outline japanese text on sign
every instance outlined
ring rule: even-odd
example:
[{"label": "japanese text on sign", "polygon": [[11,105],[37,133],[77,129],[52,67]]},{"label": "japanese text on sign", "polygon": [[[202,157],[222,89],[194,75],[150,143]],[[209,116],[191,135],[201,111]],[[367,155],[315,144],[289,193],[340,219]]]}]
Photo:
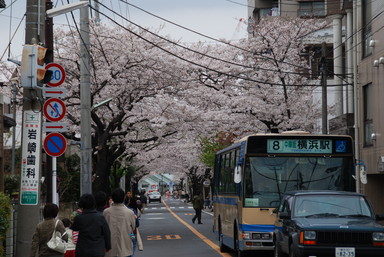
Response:
[{"label": "japanese text on sign", "polygon": [[20,191],[21,195],[20,200],[20,204],[29,205],[38,205],[38,196],[39,180],[40,166],[39,159],[40,161],[41,143],[41,113],[37,113],[32,111],[25,111],[23,117],[24,118],[23,127],[22,166],[21,173],[21,180]]},{"label": "japanese text on sign", "polygon": [[267,152],[270,153],[319,153],[321,154],[332,153],[332,140],[328,139],[272,139],[268,141]]}]

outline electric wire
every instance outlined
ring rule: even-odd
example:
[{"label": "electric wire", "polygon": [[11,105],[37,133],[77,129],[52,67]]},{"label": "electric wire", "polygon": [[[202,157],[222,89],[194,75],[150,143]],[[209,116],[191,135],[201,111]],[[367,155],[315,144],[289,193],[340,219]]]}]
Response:
[{"label": "electric wire", "polygon": [[[149,40],[140,35],[133,31],[125,27],[119,23],[114,19],[110,17],[106,14],[100,11],[98,11],[98,12],[121,28],[129,32],[137,37],[167,53],[179,59],[194,65],[205,69],[211,71],[215,72],[234,78],[248,81],[255,82],[262,84],[274,86],[289,86],[304,87],[309,86],[313,87],[314,86],[319,86],[317,85],[308,85],[310,84],[305,85],[301,84],[302,85],[287,85],[265,81],[261,81],[238,75],[230,74],[216,70],[200,64],[177,55],[162,47],[157,45]],[[343,84],[341,85],[329,85],[330,87],[333,86],[343,86]],[[109,8],[102,4],[105,7],[116,14],[114,11],[109,9]],[[156,36],[161,38],[161,37],[153,33]],[[93,7],[90,8],[94,9]],[[147,32],[151,33],[150,31]]]},{"label": "electric wire", "polygon": [[[204,34],[188,28],[179,24],[178,24],[147,11],[135,5],[130,3],[129,4],[127,0],[119,0],[122,2],[137,9],[150,15],[154,17],[176,26],[193,33],[209,39],[220,43],[225,44],[243,51],[246,52],[252,53],[252,54],[260,56],[260,58],[263,58],[270,61],[274,61],[274,59],[270,57],[266,56],[262,54],[256,53],[253,52],[236,45],[232,44],[229,42],[223,41]],[[307,67],[300,66],[298,65],[293,63],[283,62],[281,62],[302,69],[310,69]],[[128,22],[132,22],[128,20]],[[94,0],[97,1],[99,0]]]}]

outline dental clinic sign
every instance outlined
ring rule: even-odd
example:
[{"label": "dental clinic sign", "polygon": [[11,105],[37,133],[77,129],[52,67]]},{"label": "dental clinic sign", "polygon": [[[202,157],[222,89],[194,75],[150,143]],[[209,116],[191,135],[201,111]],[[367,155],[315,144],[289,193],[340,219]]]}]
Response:
[{"label": "dental clinic sign", "polygon": [[22,138],[23,142],[22,147],[22,162],[21,173],[20,196],[20,204],[25,205],[38,205],[40,162],[41,145],[42,113],[40,112],[28,111],[24,111],[23,116],[23,133]]}]

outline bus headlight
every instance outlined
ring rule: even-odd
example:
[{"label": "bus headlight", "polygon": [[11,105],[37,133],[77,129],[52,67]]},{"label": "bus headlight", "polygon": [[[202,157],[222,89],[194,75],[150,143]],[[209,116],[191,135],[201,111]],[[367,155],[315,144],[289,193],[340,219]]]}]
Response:
[{"label": "bus headlight", "polygon": [[242,238],[248,240],[251,238],[250,233],[248,232],[243,232],[242,234]]},{"label": "bus headlight", "polygon": [[259,240],[270,240],[271,238],[271,234],[269,233],[253,233],[252,235],[252,239]]}]

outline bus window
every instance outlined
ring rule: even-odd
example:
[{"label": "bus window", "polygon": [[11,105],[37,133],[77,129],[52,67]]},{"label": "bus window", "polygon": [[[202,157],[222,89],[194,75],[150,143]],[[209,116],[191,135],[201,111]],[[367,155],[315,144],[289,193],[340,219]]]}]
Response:
[{"label": "bus window", "polygon": [[350,179],[343,177],[343,171],[348,170],[344,158],[310,157],[247,157],[244,173],[244,182],[245,206],[250,207],[274,207],[279,201],[280,197],[283,192],[297,190],[309,190],[313,189],[320,190],[349,190],[343,187],[345,183],[344,179]]}]

